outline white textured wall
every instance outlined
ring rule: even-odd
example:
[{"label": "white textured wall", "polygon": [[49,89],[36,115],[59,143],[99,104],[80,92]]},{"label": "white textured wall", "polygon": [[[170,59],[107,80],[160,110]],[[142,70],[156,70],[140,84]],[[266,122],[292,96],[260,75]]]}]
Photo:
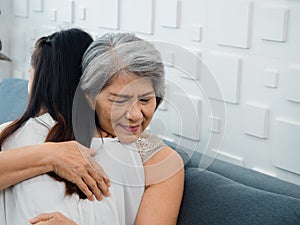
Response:
[{"label": "white textured wall", "polygon": [[[58,29],[71,26],[83,27],[96,37],[106,32],[128,31],[135,32],[141,37],[150,40],[163,41],[175,45],[161,44],[157,43],[167,64],[167,101],[160,107],[151,127],[154,132],[190,148],[246,167],[251,168],[300,184],[300,32],[300,1],[294,0],[131,0],[0,0],[0,7],[2,11],[0,26],[0,35],[4,42],[4,51],[13,59],[11,76],[27,78],[29,61],[33,45],[37,37],[50,33]],[[218,94],[215,84],[217,84],[224,96]],[[183,73],[180,69],[185,70],[188,74]],[[212,81],[213,76],[217,82]]]}]

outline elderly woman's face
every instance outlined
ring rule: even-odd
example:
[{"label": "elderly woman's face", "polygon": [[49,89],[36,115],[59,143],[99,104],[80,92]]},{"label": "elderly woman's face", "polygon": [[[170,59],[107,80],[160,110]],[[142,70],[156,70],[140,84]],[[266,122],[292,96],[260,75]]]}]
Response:
[{"label": "elderly woman's face", "polygon": [[101,126],[104,131],[114,136],[117,136],[120,141],[124,143],[130,143],[136,141],[137,139],[149,124],[155,111],[156,105],[156,98],[152,83],[148,78],[140,78],[132,74],[130,75],[116,75],[112,80],[111,84],[100,92],[97,98],[96,105],[96,111]]}]

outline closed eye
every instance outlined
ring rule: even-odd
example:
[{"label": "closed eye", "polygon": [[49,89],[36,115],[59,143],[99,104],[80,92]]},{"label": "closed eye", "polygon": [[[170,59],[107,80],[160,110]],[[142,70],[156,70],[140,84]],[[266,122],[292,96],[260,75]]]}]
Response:
[{"label": "closed eye", "polygon": [[123,104],[127,102],[128,100],[127,99],[121,100],[116,100],[110,99],[111,102],[118,104]]},{"label": "closed eye", "polygon": [[139,101],[146,103],[150,101],[150,99],[139,99]]},{"label": "closed eye", "polygon": [[149,102],[155,98],[155,96],[146,96],[148,97],[139,98],[139,100],[141,103],[145,103],[144,104]]}]

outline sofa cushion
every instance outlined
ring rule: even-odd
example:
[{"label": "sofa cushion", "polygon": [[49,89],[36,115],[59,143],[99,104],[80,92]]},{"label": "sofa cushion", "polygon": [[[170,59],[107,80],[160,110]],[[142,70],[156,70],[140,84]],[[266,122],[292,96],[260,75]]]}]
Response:
[{"label": "sofa cushion", "polygon": [[184,196],[178,221],[178,225],[263,225],[293,225],[300,224],[300,201],[299,199],[278,194],[276,194],[246,186],[210,171],[203,171],[197,168],[186,168]]},{"label": "sofa cushion", "polygon": [[[221,175],[237,182],[251,187],[275,193],[297,198],[300,199],[300,186],[295,184],[290,183],[279,179],[250,169],[229,163],[221,160],[215,159],[207,159],[210,163],[207,169],[209,171],[211,171]],[[201,160],[203,160],[203,155],[197,151],[191,152],[191,150],[175,144],[169,141],[165,141],[168,145],[176,150],[182,157],[185,164],[185,168],[198,168]]]},{"label": "sofa cushion", "polygon": [[[300,186],[295,184],[290,183],[279,179],[247,168],[236,165],[220,160],[214,159],[210,165],[207,170],[221,175],[242,184],[258,189],[264,190],[266,191],[297,198],[300,199]],[[194,152],[190,160],[186,165],[188,167],[198,167],[202,156],[202,153]]]},{"label": "sofa cushion", "polygon": [[14,120],[20,116],[23,113],[27,103],[28,94],[27,87],[28,81],[23,79],[13,78],[6,78],[1,81],[0,84],[0,124],[4,123],[5,122]]}]

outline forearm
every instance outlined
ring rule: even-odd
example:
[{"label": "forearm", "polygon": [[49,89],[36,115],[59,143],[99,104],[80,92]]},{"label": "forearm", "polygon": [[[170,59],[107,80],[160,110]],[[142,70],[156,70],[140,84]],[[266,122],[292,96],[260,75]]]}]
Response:
[{"label": "forearm", "polygon": [[56,225],[79,225],[72,220],[62,214],[63,213],[58,212],[54,212],[50,213],[43,213],[33,218],[28,221],[32,224],[39,224]]},{"label": "forearm", "polygon": [[102,168],[91,158],[96,152],[95,150],[91,150],[81,145],[75,141],[69,141],[67,142],[45,143],[38,145],[19,148],[0,152],[0,191],[19,182],[51,171],[55,173],[60,177],[65,179],[73,183],[87,196],[89,200],[93,200],[95,195],[97,200],[102,200],[102,194],[109,197],[109,190],[110,182]]},{"label": "forearm", "polygon": [[39,145],[24,147],[19,148],[6,151],[0,151],[0,190],[2,190],[21,181],[25,180],[32,177],[46,173],[52,170],[52,167],[48,160],[47,154],[43,151],[50,144],[42,144],[44,145]]}]

